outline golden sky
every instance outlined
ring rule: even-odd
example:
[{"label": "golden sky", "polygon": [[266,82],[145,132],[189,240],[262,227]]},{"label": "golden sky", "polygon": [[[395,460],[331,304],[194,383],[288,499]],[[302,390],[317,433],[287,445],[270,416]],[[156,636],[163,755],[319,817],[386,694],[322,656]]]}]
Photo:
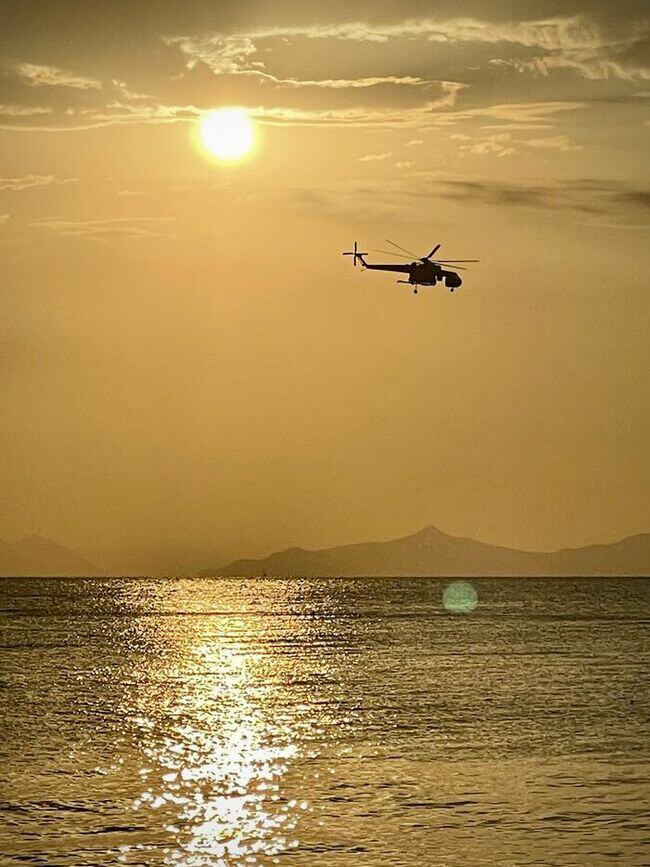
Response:
[{"label": "golden sky", "polygon": [[[449,532],[514,546],[547,548],[603,541],[650,530],[649,394],[650,20],[647,3],[568,0],[423,3],[12,2],[2,5],[0,75],[0,342],[2,538],[38,532],[85,551],[133,551],[134,569],[211,565],[292,545],[314,547],[395,536],[432,523]],[[362,273],[339,255],[357,239],[363,249],[385,248],[385,236],[423,255],[440,241],[444,257],[480,258],[454,296],[435,286],[414,296],[390,274]],[[211,158],[197,144],[197,122],[207,110],[232,106],[245,108],[255,124],[256,148],[235,165]]]}]

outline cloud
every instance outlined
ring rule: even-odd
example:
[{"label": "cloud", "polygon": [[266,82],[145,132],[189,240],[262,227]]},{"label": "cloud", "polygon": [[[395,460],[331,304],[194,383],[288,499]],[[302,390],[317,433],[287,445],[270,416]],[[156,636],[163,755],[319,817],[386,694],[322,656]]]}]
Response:
[{"label": "cloud", "polygon": [[562,101],[555,100],[539,102],[517,102],[498,104],[470,110],[463,113],[463,117],[485,117],[502,121],[523,125],[543,123],[547,123],[554,114],[585,108],[588,103],[575,101]]},{"label": "cloud", "polygon": [[372,214],[387,219],[411,219],[418,221],[429,211],[432,201],[439,200],[451,207],[453,202],[466,203],[476,212],[479,206],[502,209],[515,216],[518,209],[579,216],[580,224],[587,217],[590,225],[602,227],[611,225],[621,229],[650,229],[650,189],[634,187],[614,179],[596,178],[581,178],[535,183],[521,183],[480,179],[470,180],[442,177],[438,172],[413,172],[403,176],[360,183],[340,183],[316,190],[293,191],[294,203],[297,207],[331,215]]},{"label": "cloud", "polygon": [[[258,50],[250,35],[243,34],[234,36],[210,35],[202,37],[175,36],[162,38],[168,46],[177,45],[186,59],[186,68],[193,69],[200,63],[204,64],[217,75],[246,75],[265,79],[278,86],[293,88],[350,89],[370,88],[380,85],[413,86],[420,87],[433,83],[418,76],[369,76],[357,78],[304,79],[293,77],[280,77],[268,71],[264,62],[250,59],[257,54]],[[261,31],[258,35],[265,39],[272,35],[278,38],[280,33]]]},{"label": "cloud", "polygon": [[148,105],[138,104],[132,105],[122,102],[113,102],[100,109],[86,109],[79,113],[87,120],[83,124],[74,126],[78,129],[86,129],[98,126],[105,126],[117,124],[148,123],[165,123],[194,121],[203,114],[203,110],[195,105],[168,105],[162,104]]},{"label": "cloud", "polygon": [[618,200],[623,203],[629,205],[645,210],[650,210],[650,190],[629,190],[618,193],[617,196]]},{"label": "cloud", "polygon": [[245,71],[258,72],[247,64],[249,57],[257,54],[257,48],[251,38],[246,35],[237,35],[227,36],[217,34],[205,36],[162,36],[163,42],[169,46],[177,45],[186,60],[186,68],[192,69],[200,62],[204,63],[216,74],[236,74]]},{"label": "cloud", "polygon": [[492,59],[492,64],[510,67],[517,71],[548,75],[555,69],[572,69],[587,79],[616,78],[630,80],[650,78],[650,69],[636,65],[624,56],[626,52],[632,52],[641,44],[650,31],[648,22],[637,22],[612,36],[611,30],[582,15],[544,19],[495,22],[467,17],[437,19],[429,17],[408,19],[389,23],[353,22],[258,28],[228,35],[217,33],[163,37],[166,45],[178,45],[186,60],[186,66],[191,69],[198,63],[203,62],[217,74],[252,74],[274,78],[265,68],[265,63],[258,59],[258,44],[272,40],[288,45],[298,40],[344,40],[373,43],[404,40],[447,44],[504,45],[537,53],[533,57]]},{"label": "cloud", "polygon": [[572,180],[534,184],[519,184],[491,181],[438,180],[446,198],[500,206],[519,206],[545,210],[574,211],[587,214],[625,217],[630,210],[650,210],[650,190],[631,188],[616,180],[593,178],[580,178]]},{"label": "cloud", "polygon": [[[496,133],[482,138],[471,144],[463,144],[459,146],[460,153],[468,153],[476,155],[495,155],[498,157],[503,157],[517,153],[515,148],[511,146],[511,134],[507,132],[505,133]],[[463,136],[461,140],[466,140],[468,137]]]},{"label": "cloud", "polygon": [[521,73],[529,73],[547,77],[555,70],[572,69],[580,73],[582,77],[594,81],[598,80],[615,79],[626,81],[650,80],[650,67],[626,66],[617,61],[595,56],[592,51],[578,50],[574,50],[545,56],[539,56],[529,60],[514,59],[508,60],[493,60],[491,63],[510,67]]},{"label": "cloud", "polygon": [[204,114],[204,109],[192,104],[184,105],[152,104],[147,106],[141,103],[131,104],[125,102],[115,101],[97,108],[82,109],[76,112],[66,110],[64,118],[60,116],[50,124],[40,123],[36,125],[23,125],[15,123],[0,123],[0,130],[31,132],[47,132],[54,133],[79,131],[124,124],[192,122]]},{"label": "cloud", "polygon": [[530,139],[513,138],[511,130],[526,130],[531,128],[524,124],[508,124],[503,127],[496,126],[497,132],[475,139],[471,136],[464,133],[451,134],[450,139],[460,142],[458,150],[462,153],[468,153],[476,155],[486,155],[490,154],[503,157],[517,153],[517,146],[524,146],[540,150],[554,150],[560,152],[567,152],[581,150],[581,146],[573,145],[568,135],[564,134]]},{"label": "cloud", "polygon": [[397,128],[406,127],[424,128],[444,125],[454,120],[454,115],[446,111],[455,105],[459,94],[466,86],[459,82],[441,81],[436,83],[442,94],[436,99],[427,101],[421,105],[407,108],[398,106],[390,107],[372,108],[362,105],[344,108],[330,109],[303,109],[284,107],[270,107],[260,106],[250,109],[251,116],[263,122],[292,125],[320,126],[320,125]]},{"label": "cloud", "polygon": [[167,225],[175,222],[176,217],[157,217],[117,218],[98,220],[74,221],[55,218],[45,218],[34,221],[28,224],[30,228],[47,231],[65,237],[81,237],[100,238],[112,235],[121,235],[134,238],[147,238],[174,237],[170,232],[155,231],[155,227]]},{"label": "cloud", "polygon": [[409,169],[413,167],[416,163],[412,160],[405,160],[401,161],[397,161],[395,165],[401,169]]},{"label": "cloud", "polygon": [[451,139],[464,143],[459,145],[459,152],[477,155],[494,155],[502,157],[517,153],[516,146],[523,145],[534,149],[545,150],[553,150],[561,152],[568,152],[582,149],[581,146],[573,145],[566,134],[538,138],[524,139],[514,139],[510,131],[500,131],[475,140],[471,136],[460,133],[450,135]]},{"label": "cloud", "polygon": [[0,178],[0,191],[20,191],[30,188],[48,186],[54,184],[64,184],[76,182],[78,178],[71,178],[59,179],[52,175],[39,175],[31,174],[26,176],[10,178]]},{"label": "cloud", "polygon": [[650,31],[650,21],[634,22],[625,33],[618,32],[615,36],[585,16],[578,15],[533,21],[508,21],[496,23],[478,19],[462,18],[444,20],[424,19],[376,29],[373,35],[388,38],[402,36],[423,37],[433,42],[449,42],[505,44],[542,52],[531,59],[493,60],[495,64],[509,64],[519,71],[526,71],[546,75],[557,69],[572,69],[585,78],[593,80],[609,78],[616,78],[629,81],[650,79],[650,68],[637,65],[621,56],[626,52],[642,44]]},{"label": "cloud", "polygon": [[392,156],[392,152],[384,152],[386,153],[374,154],[368,154],[361,157],[356,161],[363,162],[367,162],[382,161],[387,159]]},{"label": "cloud", "polygon": [[567,152],[581,150],[581,146],[573,145],[570,140],[568,135],[558,135],[554,136],[533,139],[529,139],[522,142],[525,146],[540,149],[544,149],[557,150],[561,152]]},{"label": "cloud", "polygon": [[[163,36],[167,44],[179,44],[188,57],[195,60],[198,50],[213,51],[216,59],[223,58],[224,65],[256,53],[255,40],[281,39],[346,40],[362,42],[386,42],[392,39],[406,38],[410,40],[421,38],[433,42],[455,42],[512,43],[527,47],[542,47],[548,50],[564,48],[593,48],[607,43],[597,26],[582,16],[548,18],[543,20],[507,21],[499,23],[468,17],[437,19],[429,17],[405,19],[388,23],[376,23],[365,21],[281,26],[256,28],[237,34],[224,35],[219,33],[188,36]],[[629,36],[632,42],[639,38]]]},{"label": "cloud", "polygon": [[354,79],[319,79],[315,80],[285,79],[278,79],[269,75],[276,83],[296,87],[311,87],[335,89],[353,89],[373,87],[386,84],[413,86],[429,85],[434,82],[414,76],[378,76]]},{"label": "cloud", "polygon": [[119,79],[112,79],[111,83],[115,90],[119,93],[122,98],[130,100],[148,100],[155,99],[150,94],[141,93],[131,90],[127,83]]},{"label": "cloud", "polygon": [[423,144],[423,140],[421,139],[412,139],[408,141],[402,146],[406,147],[408,147],[417,146]]},{"label": "cloud", "polygon": [[3,115],[13,117],[26,117],[36,115],[49,114],[53,112],[51,108],[35,106],[37,107],[24,106],[12,104],[0,104],[0,115]]},{"label": "cloud", "polygon": [[50,86],[65,87],[82,90],[101,89],[102,83],[95,79],[76,75],[68,71],[51,66],[26,63],[21,63],[16,68],[18,74],[33,86]]}]

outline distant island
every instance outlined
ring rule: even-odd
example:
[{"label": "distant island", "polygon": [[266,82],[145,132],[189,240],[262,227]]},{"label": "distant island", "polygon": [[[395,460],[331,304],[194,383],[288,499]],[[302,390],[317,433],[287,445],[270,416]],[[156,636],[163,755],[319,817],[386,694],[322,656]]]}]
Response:
[{"label": "distant island", "polygon": [[[340,577],[556,577],[650,576],[650,533],[631,536],[614,543],[548,552],[533,552],[492,545],[471,539],[449,535],[429,525],[415,534],[384,542],[366,542],[316,550],[290,548],[261,559],[241,559],[219,567],[201,570],[199,577],[235,576]],[[133,568],[133,554],[125,553],[118,572],[98,558],[99,567],[75,551],[48,538],[32,535],[13,542],[0,542],[0,577],[87,577],[111,575],[196,575],[196,566],[162,572],[154,569]],[[210,553],[196,552],[195,560],[209,559]]]},{"label": "distant island", "polygon": [[24,537],[14,542],[0,542],[0,577],[81,577],[102,575],[101,570],[77,553],[45,537],[33,535]]},{"label": "distant island", "polygon": [[548,552],[532,552],[491,545],[468,538],[450,536],[431,525],[412,535],[385,542],[367,542],[317,550],[294,548],[274,553],[263,559],[242,559],[202,573],[206,577],[213,576],[366,577],[519,577],[650,576],[650,534],[635,535],[614,543]]}]

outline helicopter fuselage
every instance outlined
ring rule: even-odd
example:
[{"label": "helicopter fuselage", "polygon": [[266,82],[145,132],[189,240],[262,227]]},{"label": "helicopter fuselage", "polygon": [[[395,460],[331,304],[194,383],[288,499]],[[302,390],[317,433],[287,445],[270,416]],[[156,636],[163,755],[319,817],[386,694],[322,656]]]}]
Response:
[{"label": "helicopter fuselage", "polygon": [[409,282],[418,285],[433,285],[444,280],[445,284],[450,287],[457,288],[462,284],[462,280],[457,273],[443,269],[437,264],[430,262],[413,262],[409,274]]},{"label": "helicopter fuselage", "polygon": [[359,255],[363,267],[370,270],[378,270],[391,271],[408,275],[407,282],[413,285],[432,286],[443,281],[448,288],[459,288],[462,284],[462,280],[456,272],[444,269],[439,265],[433,262],[414,261],[409,264],[399,265],[384,265],[368,263]]}]

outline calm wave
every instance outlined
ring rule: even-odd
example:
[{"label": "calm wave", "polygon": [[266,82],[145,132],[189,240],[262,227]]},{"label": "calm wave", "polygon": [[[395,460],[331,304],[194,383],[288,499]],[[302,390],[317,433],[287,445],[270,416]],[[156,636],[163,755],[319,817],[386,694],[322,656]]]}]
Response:
[{"label": "calm wave", "polygon": [[6,865],[280,865],[473,867],[477,865],[648,865],[650,858],[648,689],[650,580],[477,580],[478,606],[469,614],[450,614],[442,607],[444,580],[54,580],[18,579],[0,581],[1,705],[0,862]]}]

